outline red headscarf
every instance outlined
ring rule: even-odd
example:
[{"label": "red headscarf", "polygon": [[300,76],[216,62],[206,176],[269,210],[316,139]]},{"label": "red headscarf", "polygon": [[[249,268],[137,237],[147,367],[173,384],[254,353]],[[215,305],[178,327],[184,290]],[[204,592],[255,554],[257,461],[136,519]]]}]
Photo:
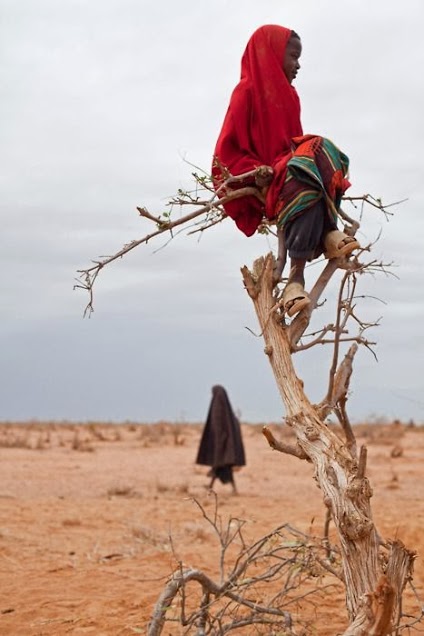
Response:
[{"label": "red headscarf", "polygon": [[[215,159],[233,175],[238,175],[262,165],[272,166],[274,170],[274,179],[269,189],[265,208],[256,197],[245,197],[225,204],[226,212],[247,236],[253,235],[265,214],[270,218],[274,217],[277,198],[285,179],[287,162],[291,156],[291,141],[293,137],[302,135],[302,128],[300,120],[300,102],[296,91],[290,84],[283,70],[283,62],[286,46],[292,34],[292,30],[276,25],[265,25],[256,30],[249,40],[241,61],[241,79],[232,94],[228,110],[215,149]],[[215,161],[212,171],[216,185],[222,180],[222,173]]]}]

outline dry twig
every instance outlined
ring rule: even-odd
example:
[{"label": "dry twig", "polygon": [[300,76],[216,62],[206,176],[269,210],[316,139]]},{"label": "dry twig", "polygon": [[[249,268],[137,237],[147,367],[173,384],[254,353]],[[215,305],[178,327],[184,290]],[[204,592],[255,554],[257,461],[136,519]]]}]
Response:
[{"label": "dry twig", "polygon": [[[334,548],[332,564],[326,558],[326,547],[321,540],[304,534],[288,524],[284,524],[249,545],[243,537],[244,521],[230,516],[225,523],[219,513],[217,496],[215,500],[211,514],[198,500],[194,500],[204,519],[212,529],[220,547],[219,583],[199,569],[185,568],[181,561],[162,591],[156,603],[148,629],[148,636],[160,636],[166,623],[174,622],[186,627],[195,634],[227,634],[245,627],[254,626],[257,634],[269,634],[278,629],[287,636],[296,636],[299,628],[308,626],[308,619],[299,617],[301,607],[308,613],[316,611],[318,598],[324,594],[328,594],[337,581],[329,583],[326,577],[338,575],[337,557],[338,551]],[[201,589],[198,596],[191,587],[194,582]]]}]

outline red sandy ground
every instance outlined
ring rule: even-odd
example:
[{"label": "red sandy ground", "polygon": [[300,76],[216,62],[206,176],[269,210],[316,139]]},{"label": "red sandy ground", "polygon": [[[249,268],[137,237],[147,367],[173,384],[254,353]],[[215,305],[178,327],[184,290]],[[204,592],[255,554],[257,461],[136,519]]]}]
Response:
[{"label": "red sandy ground", "polygon": [[[194,464],[201,428],[197,425],[78,424],[22,424],[0,424],[0,636],[57,636],[66,635],[125,636],[145,634],[153,606],[169,575],[176,566],[176,555],[188,566],[200,568],[212,575],[217,569],[217,546],[192,498],[196,498],[207,510],[213,503],[205,488],[207,469]],[[286,522],[304,531],[322,534],[324,507],[309,464],[269,449],[258,425],[242,425],[248,465],[235,475],[240,495],[232,497],[227,486],[216,484],[221,515],[245,519],[246,536],[253,541]],[[424,429],[394,424],[356,427],[358,442],[368,444],[368,474],[375,493],[372,502],[374,518],[381,537],[398,538],[418,553],[414,581],[420,597],[424,597],[423,535],[424,507]],[[346,621],[342,589],[319,602],[311,634],[334,635],[343,631]],[[165,627],[164,636],[183,634],[176,624]],[[395,446],[400,448],[401,457],[391,457]],[[424,624],[419,624],[413,633],[424,633]],[[237,633],[254,634],[250,627]],[[277,438],[282,429],[274,427]],[[172,534],[173,552],[168,542]]]}]

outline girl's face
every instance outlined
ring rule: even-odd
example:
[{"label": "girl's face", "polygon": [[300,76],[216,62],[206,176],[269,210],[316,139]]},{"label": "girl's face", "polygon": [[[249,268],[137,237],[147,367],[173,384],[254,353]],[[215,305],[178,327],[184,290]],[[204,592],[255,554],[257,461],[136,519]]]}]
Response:
[{"label": "girl's face", "polygon": [[301,41],[295,37],[291,37],[287,44],[283,61],[283,70],[290,84],[292,83],[295,78],[300,67],[299,59],[301,55],[302,49]]}]

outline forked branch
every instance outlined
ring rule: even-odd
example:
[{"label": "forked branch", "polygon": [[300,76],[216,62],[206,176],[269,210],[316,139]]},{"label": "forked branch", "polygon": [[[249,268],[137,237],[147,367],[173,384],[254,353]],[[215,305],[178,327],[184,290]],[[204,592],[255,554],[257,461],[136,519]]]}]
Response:
[{"label": "forked branch", "polygon": [[[245,187],[236,189],[220,198],[216,192],[209,200],[195,200],[197,209],[175,220],[171,220],[171,215],[168,211],[158,216],[153,215],[145,208],[137,207],[139,215],[147,220],[152,222],[156,225],[156,229],[139,239],[131,241],[113,255],[94,261],[91,267],[77,271],[78,275],[77,283],[74,285],[74,289],[83,289],[89,293],[89,301],[84,311],[84,315],[93,313],[94,307],[94,301],[93,288],[98,276],[103,268],[116,260],[120,259],[136,248],[167,232],[173,238],[175,231],[180,228],[193,227],[193,223],[196,219],[200,219],[200,224],[197,229],[204,229],[223,221],[226,217],[223,205],[229,201],[248,196],[254,196],[262,200],[261,192],[255,187]],[[227,180],[227,187],[241,179],[251,177],[253,173],[249,172],[237,178],[232,177]],[[174,199],[171,203],[171,208],[178,202]],[[178,205],[183,205],[183,201],[179,200]]]},{"label": "forked branch", "polygon": [[[138,239],[130,241],[114,254],[93,260],[90,267],[77,270],[77,278],[73,289],[82,289],[88,293],[89,300],[85,308],[84,315],[90,315],[94,310],[94,286],[101,271],[108,265],[117,260],[121,259],[134,249],[162,235],[169,235],[169,240],[182,231],[187,231],[187,234],[200,233],[220,223],[227,218],[224,208],[225,203],[244,197],[254,196],[264,203],[264,193],[261,188],[255,186],[255,179],[260,168],[233,177],[227,170],[227,179],[215,190],[211,177],[206,174],[200,176],[196,173],[191,173],[195,180],[196,187],[193,192],[181,190],[169,200],[166,211],[158,215],[151,214],[145,207],[136,207],[140,216],[155,225],[155,229]],[[390,206],[383,205],[380,199],[375,199],[368,194],[361,197],[351,197],[347,199],[355,204],[358,199],[384,211]],[[187,206],[194,206],[195,210],[176,219],[172,219],[172,213],[175,207],[180,209]],[[360,224],[343,211],[339,211],[341,218],[347,222],[351,228],[357,228]],[[266,233],[275,233],[272,228],[272,221],[264,220],[259,231]]]}]

